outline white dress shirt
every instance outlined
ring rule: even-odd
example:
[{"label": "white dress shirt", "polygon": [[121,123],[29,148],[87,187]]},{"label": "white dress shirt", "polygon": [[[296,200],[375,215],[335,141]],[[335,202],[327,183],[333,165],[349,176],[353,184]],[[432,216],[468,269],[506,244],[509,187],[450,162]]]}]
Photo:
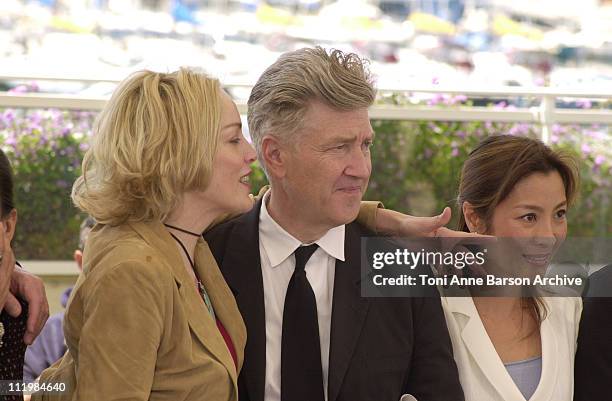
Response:
[{"label": "white dress shirt", "polygon": [[[260,211],[259,234],[259,242],[264,295],[266,335],[266,344],[265,401],[281,401],[281,345],[284,302],[288,285],[295,268],[294,252],[302,243],[282,228],[268,213],[266,204],[270,194],[265,194]],[[310,258],[305,267],[306,276],[314,292],[316,300],[320,341],[324,394],[327,401],[330,336],[333,294],[335,271],[335,263],[337,259],[344,261],[344,249],[345,225],[330,229],[325,235],[315,242],[319,247]]]},{"label": "white dress shirt", "polygon": [[[466,401],[526,401],[509,374],[490,340],[471,297],[442,297],[441,301],[450,335],[461,384],[463,388]],[[582,308],[581,297],[543,297],[547,310],[547,317],[541,322],[540,331],[542,346],[542,369],[539,384],[529,401],[571,401],[573,397],[573,371],[578,329]]]}]

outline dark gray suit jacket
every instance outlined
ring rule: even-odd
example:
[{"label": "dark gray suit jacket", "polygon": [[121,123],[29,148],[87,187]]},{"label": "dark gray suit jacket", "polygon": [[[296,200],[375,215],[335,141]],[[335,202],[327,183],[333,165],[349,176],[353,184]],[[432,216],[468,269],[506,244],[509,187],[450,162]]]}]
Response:
[{"label": "dark gray suit jacket", "polygon": [[[332,313],[329,367],[328,401],[398,401],[403,393],[410,393],[420,401],[460,401],[464,399],[452,353],[452,348],[439,298],[361,298],[360,293],[361,270],[360,265],[361,237],[374,235],[356,222],[346,225],[345,250],[346,261],[336,261]],[[266,349],[263,282],[261,270],[258,229],[261,200],[250,212],[212,229],[205,237],[229,286],[233,291],[247,328],[247,340],[244,365],[239,378],[239,395],[241,401],[263,401],[265,380]]]},{"label": "dark gray suit jacket", "polygon": [[606,401],[611,399],[612,363],[612,265],[608,265],[590,276],[588,289],[583,299],[583,311],[580,324],[575,361],[575,388],[574,401]]}]

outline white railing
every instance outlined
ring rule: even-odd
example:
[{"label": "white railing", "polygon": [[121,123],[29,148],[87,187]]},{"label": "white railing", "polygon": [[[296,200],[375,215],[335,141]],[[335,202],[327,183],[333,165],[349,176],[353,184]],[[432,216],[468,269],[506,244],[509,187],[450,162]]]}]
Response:
[{"label": "white railing", "polygon": [[[493,98],[497,99],[530,98],[539,102],[538,107],[503,109],[483,107],[456,106],[444,107],[421,105],[394,106],[386,105],[373,106],[369,112],[372,119],[407,120],[466,121],[481,121],[538,123],[542,126],[541,139],[548,143],[553,124],[612,124],[612,110],[590,109],[560,109],[555,106],[556,99],[589,99],[597,101],[612,99],[612,91],[592,90],[567,90],[544,87],[525,88],[519,87],[476,88],[428,86],[379,88],[379,93],[419,93],[461,95],[471,98]],[[33,108],[50,108],[92,110],[101,110],[108,98],[68,94],[28,93],[21,94],[0,92],[0,107]],[[57,76],[0,75],[0,80],[29,82],[34,81],[55,81],[78,82],[89,84],[102,82],[115,83],[120,81],[115,77],[104,78],[85,76],[68,78]],[[224,86],[247,88],[251,85],[247,83],[233,83]],[[241,114],[246,114],[246,104],[238,103],[238,109]]]},{"label": "white railing", "polygon": [[68,261],[48,260],[19,260],[25,270],[38,276],[45,277],[51,276],[60,278],[61,277],[75,279],[80,273],[77,267],[76,262],[72,260]]}]

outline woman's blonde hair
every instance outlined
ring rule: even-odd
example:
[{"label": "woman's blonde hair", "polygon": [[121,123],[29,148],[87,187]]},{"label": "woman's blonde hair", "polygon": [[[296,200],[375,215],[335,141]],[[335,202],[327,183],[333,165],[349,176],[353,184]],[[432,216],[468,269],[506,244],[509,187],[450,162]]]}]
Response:
[{"label": "woman's blonde hair", "polygon": [[127,221],[163,220],[178,203],[182,194],[189,190],[204,190],[209,183],[218,142],[220,114],[221,114],[219,81],[192,69],[182,68],[174,73],[158,73],[150,71],[140,71],[133,74],[120,84],[96,120],[92,145],[85,155],[82,168],[83,173],[76,181],[72,190],[72,200],[76,206],[93,217],[99,223],[117,225]]}]

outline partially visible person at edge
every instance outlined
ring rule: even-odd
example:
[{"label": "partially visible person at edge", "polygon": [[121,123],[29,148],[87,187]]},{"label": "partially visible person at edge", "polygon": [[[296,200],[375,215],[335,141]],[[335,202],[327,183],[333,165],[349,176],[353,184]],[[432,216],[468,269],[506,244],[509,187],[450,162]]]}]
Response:
[{"label": "partially visible person at edge", "polygon": [[205,236],[229,285],[235,293],[249,336],[245,352],[245,364],[239,380],[240,399],[244,401],[342,401],[367,400],[396,401],[408,392],[421,401],[461,401],[463,397],[439,298],[363,298],[360,289],[361,270],[360,259],[361,237],[373,235],[372,228],[355,221],[371,172],[370,147],[374,138],[367,109],[374,101],[376,92],[365,61],[355,54],[316,47],[285,53],[263,73],[253,88],[248,103],[248,125],[259,159],[270,181],[270,189],[249,213],[211,229]]},{"label": "partially visible person at edge", "polygon": [[[580,297],[555,297],[487,296],[487,293],[472,289],[471,297],[443,297],[442,303],[450,333],[461,382],[467,401],[571,401],[573,396],[573,373],[577,334],[582,305]],[[521,253],[511,256],[512,267],[528,271],[542,271],[567,234],[567,213],[577,192],[578,180],[576,165],[571,157],[552,150],[538,140],[499,134],[485,139],[470,153],[464,164],[459,185],[458,205],[461,212],[458,229],[501,237],[521,237]]]},{"label": "partially visible person at edge", "polygon": [[[123,81],[101,113],[94,129],[93,143],[84,160],[83,174],[74,184],[72,198],[76,205],[99,222],[90,233],[84,252],[83,269],[71,296],[64,318],[64,332],[68,350],[64,357],[41,374],[39,383],[65,383],[68,391],[60,394],[36,393],[31,400],[202,400],[238,400],[237,378],[243,359],[246,331],[233,296],[224,280],[206,243],[200,235],[209,224],[223,215],[241,213],[253,208],[247,179],[256,153],[242,135],[240,118],[235,105],[216,80],[188,69],[168,74],[141,71]],[[448,220],[450,213],[446,211],[436,218],[416,218],[383,212],[388,224],[379,226],[430,235]],[[376,204],[371,204],[366,215],[370,224],[375,225]]]},{"label": "partially visible person at edge", "polygon": [[[17,214],[13,199],[13,176],[10,163],[4,152],[0,150],[0,313],[0,380],[6,380],[14,383],[22,380],[24,357],[26,347],[36,336],[40,322],[31,318],[46,320],[48,313],[48,307],[41,280],[29,274],[22,272],[20,268],[15,266],[15,260],[11,247],[11,242],[15,233]],[[1,398],[7,401],[22,400],[21,395],[5,395]],[[28,308],[31,301],[33,306]]]},{"label": "partially visible person at edge", "polygon": [[[63,332],[63,326],[64,310],[50,317],[41,332],[32,345],[27,348],[25,356],[23,375],[25,382],[32,382],[41,374],[43,370],[49,367],[64,355],[67,349]],[[87,217],[80,225],[78,247],[74,252],[73,257],[79,272],[82,271],[83,251],[86,239],[95,222],[91,217]],[[65,308],[73,287],[69,287],[63,293],[61,297],[61,304]]]},{"label": "partially visible person at edge", "polygon": [[589,278],[589,284],[583,300],[584,304],[579,330],[575,368],[575,386],[574,401],[608,401],[611,393],[609,385],[612,381],[612,263],[593,273]]}]

